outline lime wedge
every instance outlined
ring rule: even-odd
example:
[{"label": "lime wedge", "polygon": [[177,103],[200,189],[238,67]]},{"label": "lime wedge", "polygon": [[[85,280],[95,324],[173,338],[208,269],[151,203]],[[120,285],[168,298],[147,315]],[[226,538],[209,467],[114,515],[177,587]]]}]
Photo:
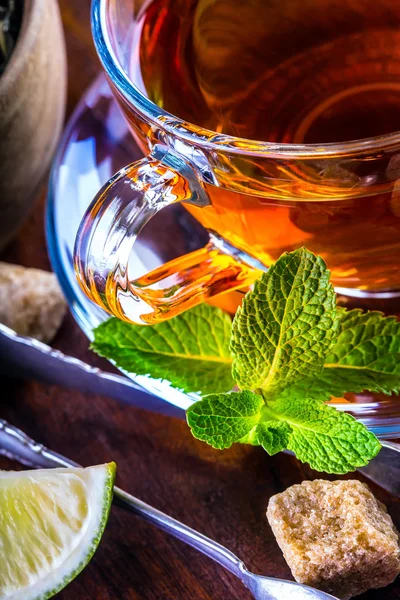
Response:
[{"label": "lime wedge", "polygon": [[111,504],[116,467],[115,463],[85,468],[54,469],[18,472],[0,472],[0,598],[11,600],[44,600],[52,597],[78,575],[91,559],[99,543],[107,521]]}]

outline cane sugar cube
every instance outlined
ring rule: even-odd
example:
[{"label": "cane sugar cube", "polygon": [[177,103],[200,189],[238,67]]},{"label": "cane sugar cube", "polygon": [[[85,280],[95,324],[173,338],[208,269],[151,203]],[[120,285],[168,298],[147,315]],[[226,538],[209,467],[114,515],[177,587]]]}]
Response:
[{"label": "cane sugar cube", "polygon": [[60,326],[66,312],[66,303],[55,275],[52,273],[36,269],[0,262],[0,322],[14,330],[20,335],[29,336],[44,342],[48,342],[52,340]]},{"label": "cane sugar cube", "polygon": [[282,493],[275,495],[270,499],[267,511],[267,517],[279,545],[296,581],[327,592],[343,600],[347,600],[372,588],[384,587],[393,581],[400,571],[399,535],[384,505],[376,499],[366,485],[356,480],[348,481],[337,481],[315,480],[292,486]]}]

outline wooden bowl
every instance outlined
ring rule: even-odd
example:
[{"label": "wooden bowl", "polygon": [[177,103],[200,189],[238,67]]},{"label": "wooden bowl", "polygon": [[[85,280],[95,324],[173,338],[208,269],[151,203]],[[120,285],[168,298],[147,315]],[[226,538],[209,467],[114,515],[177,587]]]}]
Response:
[{"label": "wooden bowl", "polygon": [[11,239],[28,214],[40,185],[47,172],[62,129],[65,111],[67,73],[64,37],[57,0],[25,0],[22,24],[15,48],[0,80],[0,249]]}]

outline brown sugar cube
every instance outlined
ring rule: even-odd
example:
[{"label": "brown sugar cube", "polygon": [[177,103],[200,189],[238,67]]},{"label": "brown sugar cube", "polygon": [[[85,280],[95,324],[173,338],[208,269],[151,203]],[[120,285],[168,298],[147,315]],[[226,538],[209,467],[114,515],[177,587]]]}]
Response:
[{"label": "brown sugar cube", "polygon": [[49,342],[55,335],[60,326],[66,311],[66,303],[55,275],[51,273],[37,269],[33,269],[7,263],[0,262],[0,322],[11,328],[21,335],[30,336],[44,342]]},{"label": "brown sugar cube", "polygon": [[267,517],[279,545],[296,581],[324,591],[345,600],[371,589],[386,586],[394,580],[400,571],[399,535],[384,505],[375,498],[367,486],[356,480],[348,481],[337,481],[315,480],[292,486],[282,493],[275,495],[270,499],[267,511]]}]

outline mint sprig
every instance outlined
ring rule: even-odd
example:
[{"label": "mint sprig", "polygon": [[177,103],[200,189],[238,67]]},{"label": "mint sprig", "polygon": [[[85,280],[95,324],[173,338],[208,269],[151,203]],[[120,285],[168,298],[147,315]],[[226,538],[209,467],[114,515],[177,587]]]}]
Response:
[{"label": "mint sprig", "polygon": [[[194,436],[221,450],[237,442],[261,446],[271,455],[286,449],[292,450],[301,461],[309,463],[313,468],[330,473],[344,473],[366,464],[381,449],[378,440],[366,427],[349,415],[323,403],[333,396],[342,396],[345,392],[378,391],[388,394],[400,392],[400,323],[393,317],[386,317],[376,312],[348,311],[336,307],[336,296],[329,280],[329,273],[323,259],[302,248],[294,252],[286,253],[256,282],[252,291],[248,292],[232,324],[229,317],[218,309],[205,305],[198,306],[170,320],[151,327],[139,327],[111,319],[95,330],[94,349],[128,371],[168,380],[175,386],[188,392],[200,392],[204,397],[187,410],[187,420]],[[240,391],[232,392],[235,382]]]},{"label": "mint sprig", "polygon": [[364,465],[380,451],[380,444],[374,435],[352,417],[314,399],[308,398],[298,402],[296,398],[291,398],[287,395],[266,404],[261,396],[247,391],[236,394],[210,395],[190,407],[187,412],[187,420],[194,436],[218,449],[226,448],[239,441],[246,435],[252,437],[252,443],[258,443],[271,455],[286,449],[292,450],[301,462],[307,462],[316,470],[339,474],[346,473]]}]

